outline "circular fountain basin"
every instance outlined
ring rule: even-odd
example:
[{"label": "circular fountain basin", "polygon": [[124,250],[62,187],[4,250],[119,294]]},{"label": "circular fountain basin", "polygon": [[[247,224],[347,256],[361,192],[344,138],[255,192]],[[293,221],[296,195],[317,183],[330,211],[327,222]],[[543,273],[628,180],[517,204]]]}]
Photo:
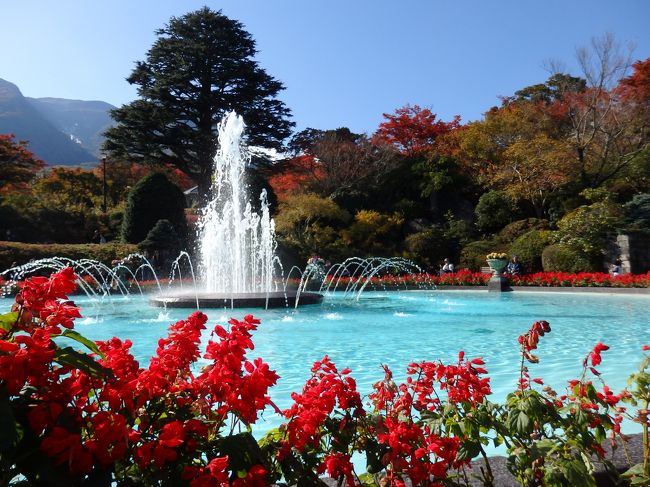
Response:
[{"label": "circular fountain basin", "polygon": [[150,300],[150,304],[157,307],[174,308],[197,308],[275,308],[296,307],[296,299],[299,306],[322,303],[323,295],[311,292],[301,292],[299,296],[295,290],[285,292],[253,293],[209,293],[166,295],[153,296]]}]

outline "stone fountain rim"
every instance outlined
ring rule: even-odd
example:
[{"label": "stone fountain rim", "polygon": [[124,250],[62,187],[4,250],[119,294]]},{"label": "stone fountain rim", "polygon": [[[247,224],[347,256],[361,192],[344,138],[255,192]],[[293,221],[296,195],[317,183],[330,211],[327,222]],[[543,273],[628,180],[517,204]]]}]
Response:
[{"label": "stone fountain rim", "polygon": [[197,299],[199,308],[277,308],[294,307],[298,298],[298,306],[322,303],[323,294],[311,292],[302,292],[298,295],[297,291],[288,291],[238,293],[194,292],[188,291],[182,294],[167,295],[163,294],[151,297],[149,301],[152,306],[170,308],[197,308]]}]

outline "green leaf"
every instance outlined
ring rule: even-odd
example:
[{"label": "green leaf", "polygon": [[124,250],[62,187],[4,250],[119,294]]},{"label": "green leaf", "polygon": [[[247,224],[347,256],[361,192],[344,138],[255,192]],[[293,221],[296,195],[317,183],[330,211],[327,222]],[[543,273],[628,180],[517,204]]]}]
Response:
[{"label": "green leaf", "polygon": [[382,457],[389,451],[389,447],[387,445],[379,444],[375,439],[368,439],[366,446],[366,469],[369,473],[374,474],[381,472],[385,467],[382,461]]},{"label": "green leaf", "polygon": [[19,316],[19,312],[12,312],[0,315],[0,329],[8,331],[15,325],[17,321]]},{"label": "green leaf", "polygon": [[650,484],[650,478],[643,476],[641,477],[635,477],[630,480],[630,484],[632,485],[647,486]]},{"label": "green leaf", "polygon": [[457,453],[457,460],[462,460],[471,459],[477,457],[480,453],[480,444],[474,442],[464,441],[459,447]]},{"label": "green leaf", "polygon": [[261,447],[270,446],[277,442],[281,441],[284,435],[279,428],[273,428],[266,433],[258,442]]},{"label": "green leaf", "polygon": [[111,370],[103,367],[91,357],[88,355],[77,351],[70,347],[61,348],[57,347],[55,354],[55,362],[61,365],[78,369],[86,373],[95,378],[104,378],[113,374]]},{"label": "green leaf", "polygon": [[644,474],[644,472],[643,465],[639,463],[640,464],[636,464],[630,468],[625,472],[622,475],[626,477],[639,476]]},{"label": "green leaf", "polygon": [[221,454],[228,455],[229,459],[229,465],[235,472],[244,471],[245,473],[253,466],[257,464],[264,464],[263,454],[256,440],[249,432],[226,436],[222,439],[219,445]]},{"label": "green leaf", "polygon": [[103,359],[105,356],[99,349],[96,343],[77,332],[73,330],[66,329],[60,336],[66,337],[76,341],[87,347],[90,350],[98,355]]},{"label": "green leaf", "polygon": [[11,406],[11,403],[6,390],[3,386],[0,390],[0,452],[5,452],[9,450],[13,447],[17,437],[16,423]]},{"label": "green leaf", "polygon": [[508,426],[511,431],[516,431],[517,433],[524,434],[530,432],[530,421],[528,415],[523,411],[514,409],[510,412],[508,418]]}]

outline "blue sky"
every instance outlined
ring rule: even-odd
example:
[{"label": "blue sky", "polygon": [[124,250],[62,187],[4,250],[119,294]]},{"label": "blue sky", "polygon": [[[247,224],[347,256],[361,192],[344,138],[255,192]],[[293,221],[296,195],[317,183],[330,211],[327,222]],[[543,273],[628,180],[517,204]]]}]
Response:
[{"label": "blue sky", "polygon": [[259,64],[287,86],[280,98],[292,109],[297,128],[313,127],[324,129],[346,126],[357,132],[373,132],[382,119],[382,115],[408,103],[429,107],[446,121],[458,113],[464,121],[477,119],[498,101],[498,95],[509,95],[519,88],[544,81],[549,75],[544,68],[544,60],[560,60],[575,74],[575,47],[587,45],[593,37],[611,31],[621,43],[635,43],[634,59],[650,58],[650,1],[561,0],[468,0],[446,1],[422,0],[182,0],[24,0],[3,2],[0,17],[0,43],[3,47],[0,77],[18,85],[25,96],[102,100],[119,106],[136,98],[135,88],[125,81],[136,61],[145,59],[146,52],[155,40],[154,30],[163,26],[171,16],[178,16],[206,5],[242,22],[257,42]]}]

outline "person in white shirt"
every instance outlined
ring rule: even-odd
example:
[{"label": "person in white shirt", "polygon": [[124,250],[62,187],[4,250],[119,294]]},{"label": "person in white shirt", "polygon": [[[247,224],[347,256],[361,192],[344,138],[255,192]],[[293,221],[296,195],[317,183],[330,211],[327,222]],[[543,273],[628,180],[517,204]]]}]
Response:
[{"label": "person in white shirt", "polygon": [[448,258],[445,258],[440,272],[441,274],[452,273],[454,272],[454,264],[450,262]]}]

